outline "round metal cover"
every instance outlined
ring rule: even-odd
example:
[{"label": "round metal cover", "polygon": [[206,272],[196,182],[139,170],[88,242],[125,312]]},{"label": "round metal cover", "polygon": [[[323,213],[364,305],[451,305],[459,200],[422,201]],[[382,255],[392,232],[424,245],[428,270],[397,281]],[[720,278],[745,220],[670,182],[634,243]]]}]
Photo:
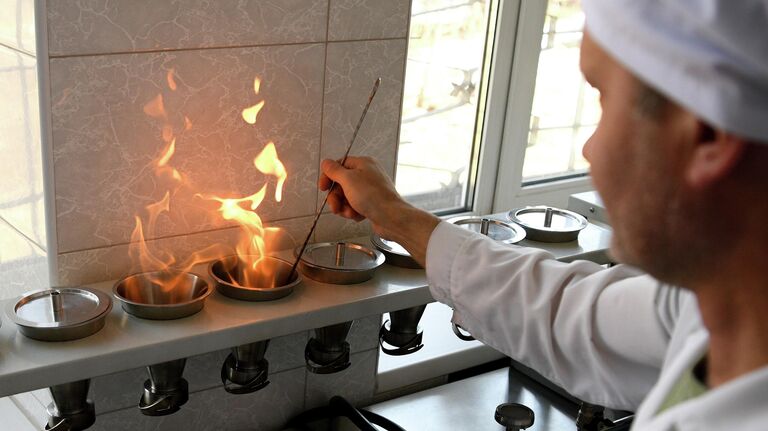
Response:
[{"label": "round metal cover", "polygon": [[384,262],[384,255],[379,251],[370,249],[359,244],[346,242],[328,242],[308,245],[301,259],[306,264],[329,269],[347,271],[364,271],[374,269],[379,266]]},{"label": "round metal cover", "polygon": [[418,269],[423,267],[417,263],[406,249],[397,242],[384,239],[375,234],[371,234],[371,242],[377,250],[381,251],[386,257],[386,262],[393,265],[401,267]]},{"label": "round metal cover", "polygon": [[101,316],[111,309],[111,300],[108,294],[100,291],[81,288],[53,288],[30,293],[24,296],[17,301],[11,309],[10,318],[20,326],[35,328],[63,328],[76,326]]},{"label": "round metal cover", "polygon": [[513,210],[508,213],[508,219],[513,222],[521,225],[526,230],[529,239],[537,241],[552,242],[567,242],[577,239],[579,232],[587,226],[587,220],[579,214],[562,209],[546,206],[532,206]]},{"label": "round metal cover", "polygon": [[526,231],[518,225],[484,217],[465,216],[453,218],[447,221],[478,233],[483,234],[497,241],[509,244],[513,244],[523,240],[526,236]]}]

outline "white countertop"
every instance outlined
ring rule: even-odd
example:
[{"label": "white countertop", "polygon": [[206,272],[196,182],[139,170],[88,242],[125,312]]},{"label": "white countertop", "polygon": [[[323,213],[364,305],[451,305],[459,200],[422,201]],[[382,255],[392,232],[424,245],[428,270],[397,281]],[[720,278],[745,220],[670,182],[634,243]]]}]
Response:
[{"label": "white countertop", "polygon": [[[334,285],[319,283],[306,278],[288,297],[269,302],[248,302],[231,299],[216,292],[208,298],[202,311],[192,316],[176,320],[156,321],[137,318],[125,313],[117,301],[107,318],[105,327],[94,335],[78,340],[63,342],[47,342],[32,340],[19,333],[4,311],[10,299],[0,302],[3,309],[0,331],[0,397],[44,387],[194,355],[337,323],[384,312],[431,302],[424,271],[398,268],[384,265],[369,282],[353,285]],[[87,286],[110,293],[114,282],[110,281]],[[204,268],[199,268],[195,273],[204,274]]]},{"label": "white countertop", "polygon": [[[103,329],[94,335],[79,340],[63,342],[41,342],[21,335],[5,313],[5,308],[13,299],[0,301],[2,325],[0,329],[0,397],[36,389],[212,351],[418,305],[434,301],[428,290],[424,271],[393,267],[385,264],[378,269],[373,279],[356,285],[335,285],[319,283],[304,277],[304,281],[289,297],[267,302],[248,302],[231,299],[215,293],[208,298],[202,311],[188,318],[166,321],[146,320],[127,315],[116,302]],[[560,260],[570,260],[580,258],[601,261],[610,238],[610,231],[590,225],[580,234],[578,243],[550,244],[524,242],[520,244],[548,249]],[[111,293],[114,280],[87,286]],[[206,268],[202,267],[193,271],[199,274],[207,274]]]}]

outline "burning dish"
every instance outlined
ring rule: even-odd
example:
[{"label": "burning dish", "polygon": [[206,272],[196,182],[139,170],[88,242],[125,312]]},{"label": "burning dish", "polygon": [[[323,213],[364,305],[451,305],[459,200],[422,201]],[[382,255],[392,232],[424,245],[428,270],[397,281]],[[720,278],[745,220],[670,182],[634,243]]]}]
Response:
[{"label": "burning dish", "polygon": [[121,302],[123,310],[137,317],[156,320],[168,320],[181,318],[197,313],[203,308],[205,299],[213,292],[208,283],[198,275],[188,272],[156,271],[136,274],[128,276],[117,282],[113,288],[113,292],[116,299]]},{"label": "burning dish", "polygon": [[265,301],[278,299],[289,295],[302,281],[300,275],[295,271],[291,274],[291,263],[279,258],[266,256],[245,256],[253,258],[245,260],[237,256],[229,256],[211,263],[209,273],[214,280],[220,293],[231,298],[249,301]]}]

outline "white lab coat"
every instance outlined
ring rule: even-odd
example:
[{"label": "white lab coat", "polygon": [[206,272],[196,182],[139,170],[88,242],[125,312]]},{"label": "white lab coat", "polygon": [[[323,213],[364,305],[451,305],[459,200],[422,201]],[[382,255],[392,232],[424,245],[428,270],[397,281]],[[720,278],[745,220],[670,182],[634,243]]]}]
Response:
[{"label": "white lab coat", "polygon": [[609,269],[587,261],[560,263],[544,251],[501,244],[452,224],[441,222],[431,236],[428,247],[426,271],[433,298],[455,308],[454,320],[479,340],[534,369],[575,396],[588,402],[636,412],[634,430],[677,431],[712,429],[768,430],[768,366],[657,414],[659,407],[680,376],[705,355],[709,336],[701,321],[695,296],[688,291],[667,286],[629,266],[619,265]]}]

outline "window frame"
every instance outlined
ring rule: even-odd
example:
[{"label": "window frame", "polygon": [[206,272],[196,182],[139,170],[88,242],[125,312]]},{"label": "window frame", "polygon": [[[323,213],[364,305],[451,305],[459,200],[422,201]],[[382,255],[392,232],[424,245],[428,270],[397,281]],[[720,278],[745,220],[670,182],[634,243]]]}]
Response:
[{"label": "window frame", "polygon": [[482,215],[502,212],[528,205],[550,205],[566,208],[570,194],[594,190],[588,173],[572,173],[527,182],[523,180],[523,168],[528,139],[543,30],[549,1],[496,0],[497,12],[493,40],[488,44],[492,48],[482,123],[474,127],[482,127],[479,138],[472,143],[472,150],[465,208],[432,212],[444,218],[466,215]]},{"label": "window frame", "polygon": [[484,127],[479,155],[472,211],[473,214],[487,214],[501,212],[527,205],[549,205],[566,207],[570,194],[594,190],[588,173],[577,173],[526,183],[523,179],[523,170],[532,110],[542,36],[547,11],[548,1],[516,1],[500,1],[497,21]]}]

